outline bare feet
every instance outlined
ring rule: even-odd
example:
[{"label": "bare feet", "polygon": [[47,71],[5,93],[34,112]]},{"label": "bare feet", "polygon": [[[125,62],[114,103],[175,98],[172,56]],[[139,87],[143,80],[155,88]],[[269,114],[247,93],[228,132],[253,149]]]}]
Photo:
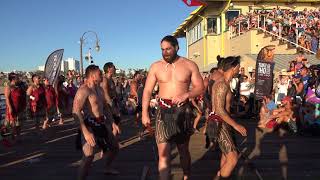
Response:
[{"label": "bare feet", "polygon": [[47,129],[49,127],[48,122],[48,120],[45,120],[43,124],[42,129]]}]

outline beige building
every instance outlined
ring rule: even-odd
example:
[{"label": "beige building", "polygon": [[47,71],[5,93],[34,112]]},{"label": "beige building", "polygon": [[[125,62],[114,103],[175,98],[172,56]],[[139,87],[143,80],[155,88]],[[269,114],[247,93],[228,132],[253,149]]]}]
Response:
[{"label": "beige building", "polygon": [[[244,32],[237,33],[227,22],[241,14],[246,14],[254,11],[255,10],[271,10],[278,6],[282,9],[292,9],[295,11],[301,11],[306,8],[311,9],[319,8],[320,4],[319,0],[248,0],[204,0],[207,4],[206,6],[202,6],[193,11],[180,25],[173,34],[175,36],[179,38],[186,38],[187,52],[187,57],[197,63],[201,71],[207,71],[214,67],[217,62],[216,59],[217,55],[223,56],[240,55],[242,58],[242,66],[247,67],[247,71],[253,68],[255,65],[256,58],[261,48],[267,45],[276,45],[276,54],[275,58],[276,64],[275,70],[279,70],[288,67],[288,62],[294,59],[297,52],[296,48],[288,45],[283,39],[279,38],[274,39],[271,34],[269,34],[257,28],[248,30]],[[306,56],[312,64],[317,61],[314,55],[311,54]]]}]

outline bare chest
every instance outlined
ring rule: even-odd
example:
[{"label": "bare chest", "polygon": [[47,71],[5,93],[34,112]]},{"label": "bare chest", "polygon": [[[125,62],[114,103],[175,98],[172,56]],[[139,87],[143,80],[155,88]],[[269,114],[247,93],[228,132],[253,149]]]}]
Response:
[{"label": "bare chest", "polygon": [[169,66],[160,66],[156,74],[157,81],[160,83],[189,83],[191,78],[191,74],[190,70],[182,65],[178,66],[174,66],[171,64],[167,65]]},{"label": "bare chest", "polygon": [[104,96],[103,96],[102,92],[93,90],[90,90],[90,92],[88,96],[88,100],[91,106],[102,107],[103,105],[103,100]]}]

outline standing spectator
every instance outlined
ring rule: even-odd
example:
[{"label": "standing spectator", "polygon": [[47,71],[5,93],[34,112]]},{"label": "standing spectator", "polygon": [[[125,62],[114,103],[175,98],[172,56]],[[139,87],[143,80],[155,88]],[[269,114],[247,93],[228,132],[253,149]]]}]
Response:
[{"label": "standing spectator", "polygon": [[310,78],[309,73],[309,71],[307,67],[303,66],[301,69],[301,72],[300,73],[304,87],[304,89],[303,94],[305,95],[307,91],[308,87],[308,83]]},{"label": "standing spectator", "polygon": [[37,132],[38,133],[40,129],[39,124],[40,126],[40,121],[45,117],[46,101],[45,91],[44,87],[41,83],[41,81],[40,77],[36,74],[35,73],[32,77],[32,83],[29,87],[27,91],[27,94],[30,98],[30,103],[31,115],[35,122],[35,124]]},{"label": "standing spectator", "polygon": [[313,34],[311,41],[311,49],[313,52],[317,52],[319,43],[319,41],[315,34]]},{"label": "standing spectator", "polygon": [[276,95],[276,102],[277,104],[281,104],[281,100],[286,96],[287,96],[288,89],[289,83],[289,79],[288,74],[285,69],[283,69],[280,74],[279,76],[279,80],[277,84],[278,91]]},{"label": "standing spectator", "polygon": [[243,80],[240,84],[240,95],[245,96],[247,98],[249,98],[250,94],[250,92],[251,86],[249,81],[248,76],[244,75],[242,78]]},{"label": "standing spectator", "polygon": [[52,85],[50,85],[48,80],[46,77],[44,80],[45,89],[46,105],[46,118],[43,124],[42,128],[45,129],[49,127],[50,126],[49,123],[53,120],[56,113],[57,107],[57,100],[55,91]]},{"label": "standing spectator", "polygon": [[58,78],[58,80],[56,88],[57,99],[58,109],[60,117],[59,123],[61,126],[64,122],[64,118],[66,117],[67,113],[66,108],[67,110],[68,102],[68,97],[69,93],[66,87],[65,85],[64,87],[65,77],[62,75],[61,74]]},{"label": "standing spectator", "polygon": [[23,113],[26,106],[26,94],[25,89],[21,86],[19,86],[19,79],[18,75],[14,73],[10,73],[8,76],[9,83],[8,84],[5,88],[4,92],[6,100],[6,121],[11,127],[12,132],[11,133],[14,140],[16,136],[20,136],[21,126],[21,121],[23,117]]}]

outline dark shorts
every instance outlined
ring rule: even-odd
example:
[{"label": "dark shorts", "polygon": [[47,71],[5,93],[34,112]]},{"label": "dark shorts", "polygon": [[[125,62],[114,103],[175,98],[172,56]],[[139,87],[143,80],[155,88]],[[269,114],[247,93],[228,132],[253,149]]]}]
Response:
[{"label": "dark shorts", "polygon": [[82,148],[85,156],[91,156],[98,152],[99,150],[103,150],[104,152],[109,151],[118,151],[119,147],[118,142],[116,138],[113,134],[112,132],[112,128],[111,124],[105,125],[104,124],[104,123],[99,126],[92,127],[94,126],[90,125],[87,125],[90,123],[86,123],[86,125],[88,128],[93,134],[95,138],[96,145],[93,147],[88,144],[85,139],[83,134],[81,132],[81,136]]},{"label": "dark shorts", "polygon": [[217,115],[211,112],[208,118],[208,123],[206,131],[207,136],[210,142],[218,143],[220,148],[221,152],[225,154],[236,151],[235,138],[233,133],[232,132],[233,130],[231,126],[224,122],[222,118],[221,118]]},{"label": "dark shorts", "polygon": [[188,141],[193,132],[192,124],[193,116],[192,108],[190,103],[186,103],[180,107],[174,106],[170,108],[164,108],[159,106],[156,113],[156,130],[155,135],[157,144],[164,143],[169,143],[174,142],[177,144],[183,144]]}]

